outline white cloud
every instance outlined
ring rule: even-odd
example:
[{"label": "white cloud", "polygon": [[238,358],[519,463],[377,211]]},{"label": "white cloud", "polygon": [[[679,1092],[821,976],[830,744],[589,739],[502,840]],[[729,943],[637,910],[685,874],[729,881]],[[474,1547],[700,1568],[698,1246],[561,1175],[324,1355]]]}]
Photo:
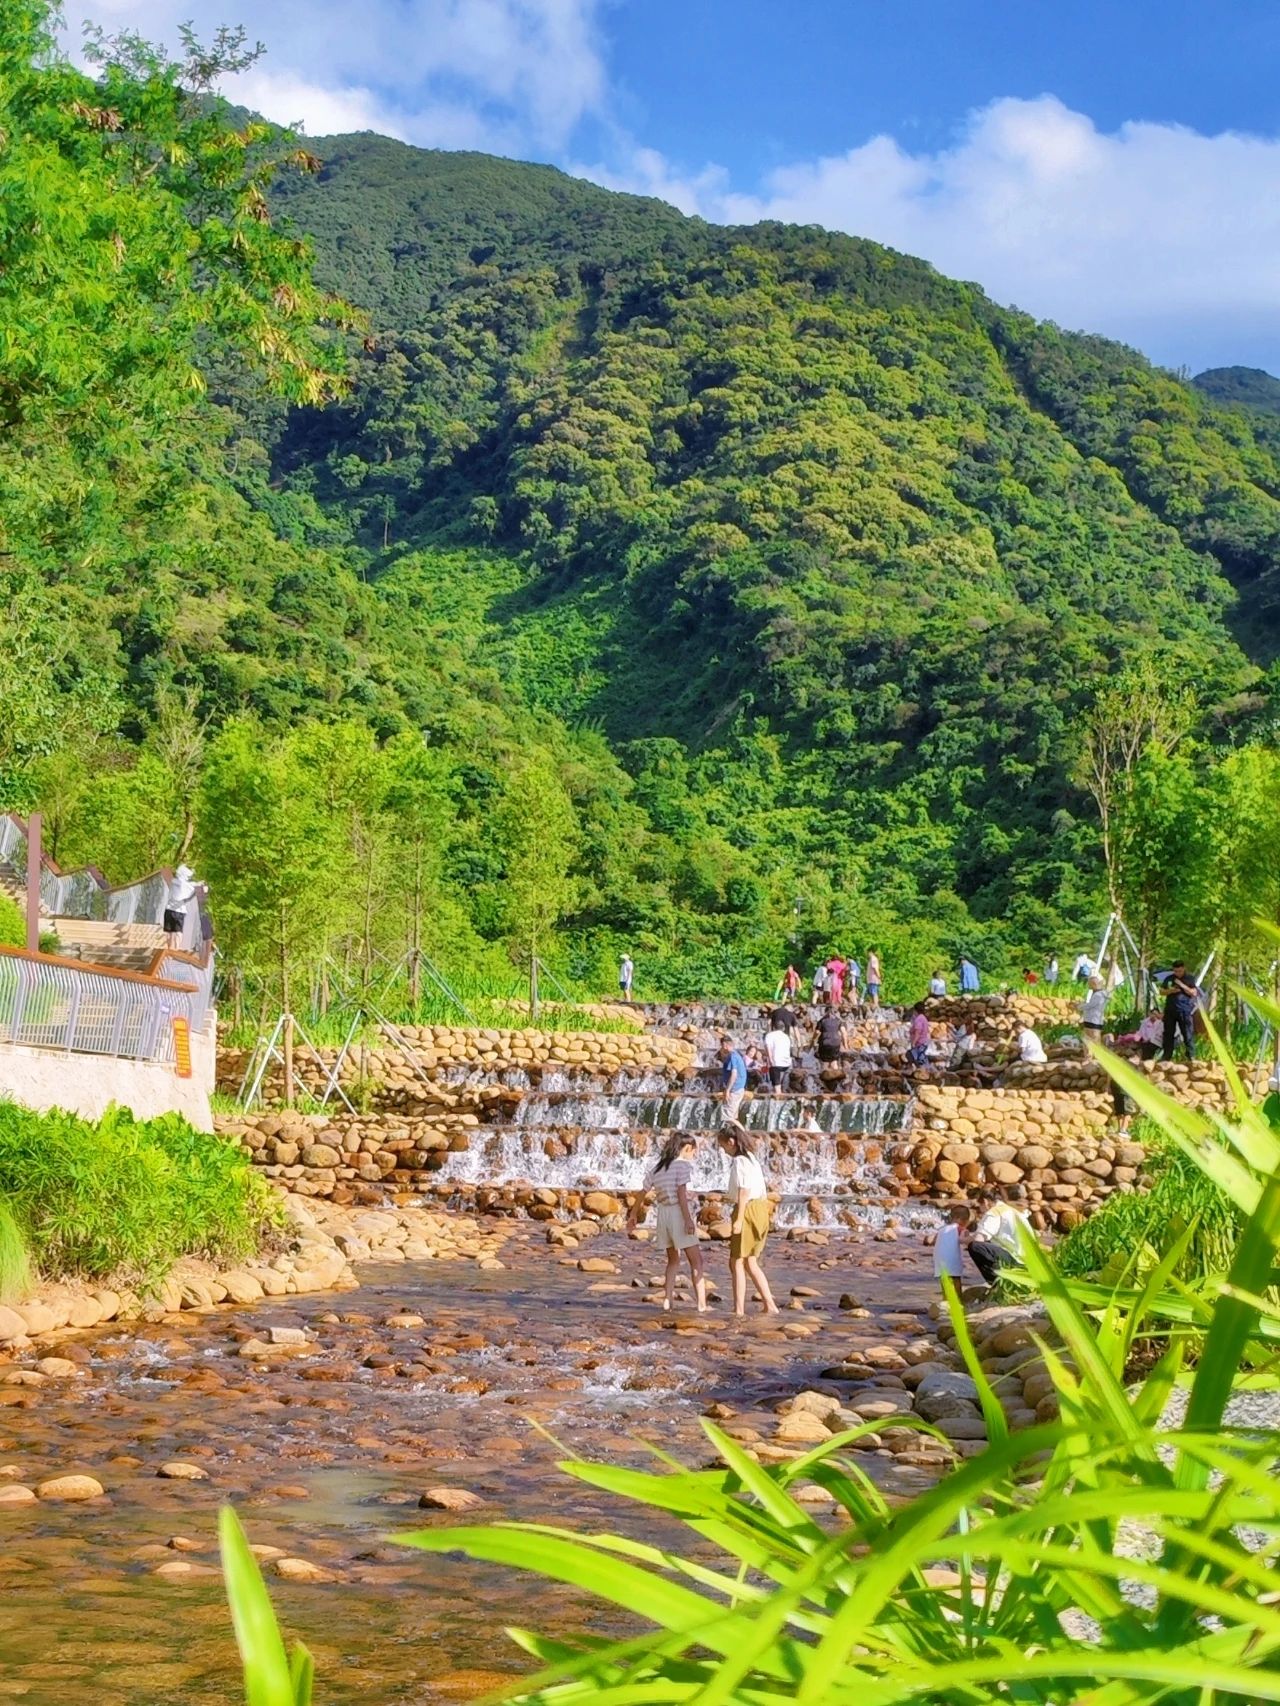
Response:
[{"label": "white cloud", "polygon": [[[602,103],[607,82],[595,32],[598,0],[362,0],[358,7],[338,0],[260,0],[251,17],[250,36],[264,38],[270,54],[258,67],[224,85],[228,96],[254,104],[277,121],[303,120],[309,133],[372,127],[425,145],[487,148],[512,152],[562,149],[578,122]],[[68,35],[77,40],[84,21],[174,44],[179,24],[192,19],[203,38],[236,17],[235,0],[68,0]]]},{"label": "white cloud", "polygon": [[991,296],[1074,328],[1092,329],[1137,344],[1161,361],[1195,366],[1241,361],[1280,367],[1280,140],[1227,132],[1209,137],[1175,124],[1132,122],[1109,134],[1047,94],[1035,100],[1003,98],[974,113],[953,145],[935,152],[910,153],[891,137],[878,136],[840,155],[780,167],[752,195],[729,190],[718,168],[683,175],[646,149],[627,172],[612,174],[613,186],[660,194],[711,219],[735,223],[765,218],[826,225],[922,256],[949,274],[978,281]]}]

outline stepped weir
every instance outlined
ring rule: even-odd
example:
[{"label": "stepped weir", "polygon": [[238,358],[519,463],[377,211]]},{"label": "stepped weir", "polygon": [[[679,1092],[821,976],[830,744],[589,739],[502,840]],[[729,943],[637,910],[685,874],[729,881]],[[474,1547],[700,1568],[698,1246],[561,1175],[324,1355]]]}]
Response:
[{"label": "stepped weir", "polygon": [[[648,1034],[678,1039],[689,1046],[693,1062],[679,1073],[623,1070],[611,1074],[555,1068],[505,1069],[497,1076],[472,1067],[452,1069],[448,1081],[458,1089],[504,1088],[515,1093],[462,1147],[443,1158],[432,1194],[441,1196],[457,1185],[458,1198],[491,1208],[509,1194],[534,1199],[526,1209],[546,1216],[588,1193],[620,1197],[641,1189],[662,1143],[675,1131],[700,1139],[693,1183],[708,1223],[719,1219],[727,1166],[713,1136],[722,1121],[716,1049],[726,1033],[742,1046],[759,1047],[766,1029],[769,1006],[696,1004],[642,1008]],[[890,1062],[901,1026],[896,1014],[872,1015],[855,1027],[858,1047],[839,1068],[825,1067],[798,1047],[791,1091],[778,1096],[756,1081],[742,1107],[739,1121],[760,1138],[760,1156],[773,1191],[780,1196],[776,1222],[783,1227],[837,1229],[879,1224],[897,1200],[885,1146],[911,1124],[909,1088]]]}]

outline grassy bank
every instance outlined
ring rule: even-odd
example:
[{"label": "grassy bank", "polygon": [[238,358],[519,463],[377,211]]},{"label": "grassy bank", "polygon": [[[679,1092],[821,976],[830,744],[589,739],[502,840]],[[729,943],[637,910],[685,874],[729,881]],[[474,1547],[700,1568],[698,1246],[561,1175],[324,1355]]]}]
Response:
[{"label": "grassy bank", "polygon": [[40,1114],[9,1101],[0,1101],[0,1295],[24,1289],[24,1260],[45,1278],[116,1279],[139,1287],[154,1285],[180,1256],[193,1255],[234,1259],[251,1254],[278,1214],[275,1198],[238,1149],[170,1114],[145,1122],[116,1107],[95,1122],[58,1110]]}]

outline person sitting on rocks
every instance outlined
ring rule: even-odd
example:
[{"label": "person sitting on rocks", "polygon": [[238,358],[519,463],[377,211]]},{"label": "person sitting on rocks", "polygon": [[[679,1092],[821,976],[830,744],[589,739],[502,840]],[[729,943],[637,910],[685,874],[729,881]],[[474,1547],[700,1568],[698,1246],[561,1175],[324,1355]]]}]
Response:
[{"label": "person sitting on rocks", "polygon": [[1029,1024],[1023,1024],[1017,1032],[1015,1040],[1019,1061],[1023,1064],[1043,1065],[1048,1063],[1043,1043],[1037,1032]]},{"label": "person sitting on rocks", "polygon": [[1025,1208],[1025,1191],[1022,1185],[1015,1183],[1006,1187],[1001,1195],[993,1198],[978,1222],[969,1246],[969,1253],[987,1285],[994,1285],[1002,1268],[1021,1264],[1021,1232],[1034,1236]]},{"label": "person sitting on rocks", "polygon": [[956,1027],[952,1039],[951,1052],[948,1058],[947,1067],[949,1071],[971,1070],[974,1066],[974,1058],[978,1045],[977,1035],[963,1019]]},{"label": "person sitting on rocks", "polygon": [[627,1216],[627,1231],[634,1230],[650,1192],[654,1196],[656,1220],[655,1246],[665,1252],[666,1264],[663,1309],[669,1311],[675,1306],[675,1282],[679,1271],[681,1252],[686,1257],[694,1287],[698,1313],[706,1313],[706,1283],[697,1229],[689,1197],[689,1189],[697,1147],[696,1139],[689,1134],[677,1132],[668,1138],[646,1180],[645,1191],[635,1198]]}]

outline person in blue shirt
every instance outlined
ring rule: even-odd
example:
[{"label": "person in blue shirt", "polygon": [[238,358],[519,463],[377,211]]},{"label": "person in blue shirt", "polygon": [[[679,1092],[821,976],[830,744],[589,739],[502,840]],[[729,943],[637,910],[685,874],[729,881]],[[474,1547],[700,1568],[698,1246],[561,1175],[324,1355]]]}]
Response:
[{"label": "person in blue shirt", "polygon": [[719,1050],[723,1106],[725,1121],[737,1122],[741,1104],[747,1085],[747,1067],[744,1057],[729,1037],[722,1037]]},{"label": "person in blue shirt", "polygon": [[977,993],[979,989],[979,972],[975,963],[966,956],[962,956],[959,964],[961,992],[967,994]]}]

